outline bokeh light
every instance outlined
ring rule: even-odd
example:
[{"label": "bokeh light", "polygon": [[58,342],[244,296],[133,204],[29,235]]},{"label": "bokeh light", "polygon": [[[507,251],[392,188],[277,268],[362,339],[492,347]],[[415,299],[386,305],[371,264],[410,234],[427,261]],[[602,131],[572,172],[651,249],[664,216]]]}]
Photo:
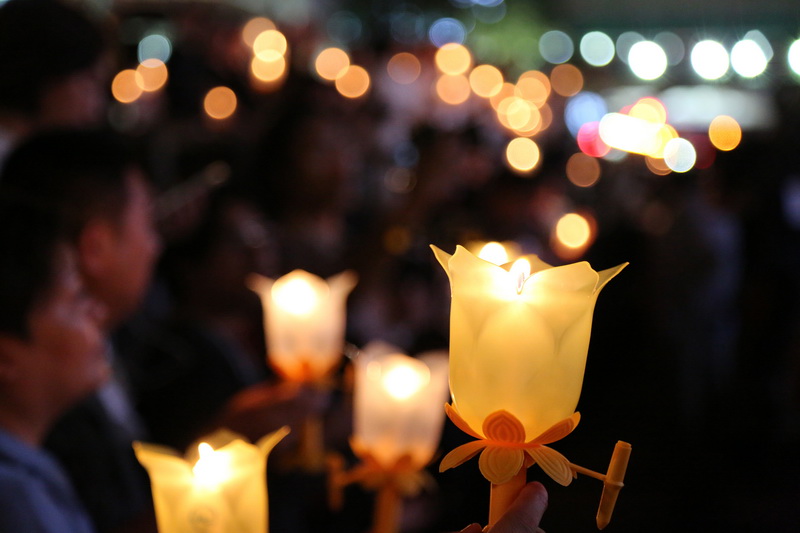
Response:
[{"label": "bokeh light", "polygon": [[552,30],[543,34],[539,40],[539,51],[542,57],[548,62],[554,64],[561,64],[570,60],[574,53],[574,44],[571,38],[564,32],[557,30]]},{"label": "bokeh light", "polygon": [[627,114],[630,116],[655,123],[666,124],[667,120],[667,111],[663,103],[656,98],[650,97],[646,97],[638,100],[630,109]]},{"label": "bokeh light", "polygon": [[578,132],[583,125],[588,122],[599,122],[608,111],[605,101],[599,94],[593,92],[585,91],[577,94],[569,99],[566,104],[564,113],[566,126],[573,136],[577,136]]},{"label": "bokeh light", "polygon": [[268,30],[273,30],[277,28],[274,22],[268,18],[264,17],[253,17],[242,27],[242,40],[248,47],[252,48],[254,45],[256,37],[261,33]]},{"label": "bokeh light", "polygon": [[538,146],[533,140],[526,137],[518,137],[513,139],[507,144],[506,151],[506,159],[509,165],[515,170],[521,172],[528,172],[534,169],[538,164],[540,160],[540,151]]},{"label": "bokeh light", "polygon": [[140,73],[133,69],[124,69],[115,75],[112,81],[111,88],[112,95],[118,102],[125,103],[131,103],[137,100],[143,93],[142,85],[144,84]]},{"label": "bokeh light", "polygon": [[636,43],[631,47],[628,56],[628,63],[631,70],[637,77],[643,80],[649,81],[657,79],[664,74],[668,65],[666,54],[660,45],[652,41],[643,40]]},{"label": "bokeh light", "polygon": [[148,59],[157,59],[165,63],[169,62],[172,52],[172,43],[170,39],[164,35],[155,33],[146,36],[139,41],[137,48],[137,58],[140,63]]},{"label": "bokeh light", "polygon": [[223,86],[219,86],[211,89],[206,95],[203,104],[204,110],[209,117],[220,120],[230,117],[235,111],[237,107],[237,99],[235,93],[230,88]]},{"label": "bokeh light", "polygon": [[594,157],[604,157],[610,153],[611,149],[601,138],[599,132],[599,121],[593,121],[582,124],[576,136],[576,141],[580,150],[587,155]]},{"label": "bokeh light", "polygon": [[542,72],[533,70],[524,72],[521,74],[515,86],[515,95],[525,99],[539,107],[544,105],[550,95],[551,85],[549,78]]},{"label": "bokeh light", "polygon": [[499,91],[495,94],[491,96],[489,100],[491,105],[493,109],[497,110],[504,99],[511,97],[516,96],[515,87],[513,83],[508,82],[504,82]]},{"label": "bokeh light", "polygon": [[277,30],[273,29],[261,32],[256,38],[253,45],[254,54],[263,61],[274,61],[285,55],[288,49],[288,43],[284,34]]},{"label": "bokeh light", "polygon": [[510,258],[507,250],[500,242],[492,241],[484,244],[481,248],[477,255],[480,258],[499,266],[503,265],[509,262]]},{"label": "bokeh light", "polygon": [[687,172],[693,168],[697,160],[697,154],[695,149],[691,142],[683,138],[676,138],[669,141],[664,148],[664,161],[669,168],[675,172],[682,173]]},{"label": "bokeh light", "polygon": [[737,42],[732,48],[730,58],[731,65],[734,71],[741,76],[747,78],[753,78],[760,75],[766,70],[768,62],[767,56],[759,44],[752,40],[748,39],[744,39]]},{"label": "bokeh light", "polygon": [[391,57],[387,64],[387,71],[391,79],[397,83],[405,85],[414,83],[419,77],[421,73],[421,64],[418,58],[413,54],[406,52],[400,52]]},{"label": "bokeh light", "polygon": [[800,39],[799,39],[792,42],[787,52],[787,60],[788,64],[791,69],[796,75],[800,75]]},{"label": "bokeh light", "polygon": [[614,41],[605,33],[598,31],[594,31],[586,34],[582,37],[579,45],[579,49],[582,57],[587,63],[593,66],[599,67],[607,65],[613,60],[615,53]]},{"label": "bokeh light", "polygon": [[566,247],[575,249],[585,247],[589,241],[592,235],[591,227],[587,219],[578,213],[567,213],[560,218],[556,224],[555,232],[558,241]]},{"label": "bokeh light", "polygon": [[345,72],[350,65],[350,58],[346,51],[337,47],[329,47],[322,50],[317,56],[314,63],[315,70],[320,77],[326,80],[332,81],[336,80],[339,76]]},{"label": "bokeh light", "polygon": [[647,167],[650,172],[654,174],[659,176],[663,176],[667,175],[672,172],[672,171],[662,158],[656,158],[648,156],[645,156],[644,160]]},{"label": "bokeh light", "polygon": [[620,113],[609,113],[602,118],[599,125],[599,133],[601,138],[606,145],[626,152],[657,157],[663,157],[665,147],[675,136],[674,130],[667,125]]},{"label": "bokeh light", "polygon": [[618,57],[623,63],[627,64],[630,51],[634,44],[635,44],[646,39],[639,33],[631,31],[620,33],[616,40],[616,52]]},{"label": "bokeh light", "polygon": [[705,40],[697,43],[692,49],[690,56],[691,65],[697,74],[702,78],[713,81],[718,79],[725,75],[728,71],[730,63],[728,52],[722,44],[713,40]]},{"label": "bokeh light", "polygon": [[502,73],[496,66],[485,64],[474,67],[469,76],[469,82],[473,92],[477,95],[484,98],[489,98],[499,93],[504,83],[504,78]]},{"label": "bokeh light", "polygon": [[435,87],[437,96],[444,102],[451,105],[457,105],[466,102],[470,96],[471,90],[469,82],[466,76],[462,75],[449,75],[443,74],[437,79]]},{"label": "bokeh light", "polygon": [[446,17],[437,20],[432,24],[429,30],[428,35],[431,42],[434,46],[439,47],[449,43],[454,43],[463,44],[466,38],[466,29],[461,22],[453,18]]},{"label": "bokeh light", "polygon": [[344,73],[340,74],[335,81],[335,86],[340,94],[348,98],[358,98],[366,94],[369,89],[371,82],[369,74],[363,67],[356,65],[350,65]]},{"label": "bokeh light", "polygon": [[562,64],[554,67],[550,75],[550,79],[553,92],[566,97],[572,96],[580,92],[583,87],[584,81],[583,75],[579,69],[575,66],[570,64]]},{"label": "bokeh light", "polygon": [[325,25],[328,35],[334,42],[341,43],[351,43],[355,42],[362,36],[363,30],[363,25],[361,20],[358,15],[350,11],[343,10],[336,12],[329,16]]},{"label": "bokeh light", "polygon": [[468,49],[464,46],[458,43],[447,43],[439,48],[435,54],[435,63],[438,69],[443,73],[449,75],[460,75],[465,73],[472,67],[472,58]]},{"label": "bokeh light", "polygon": [[666,31],[658,33],[653,39],[664,51],[667,57],[668,66],[674,66],[679,64],[684,59],[686,50],[683,40],[679,36],[674,33]]},{"label": "bokeh light", "polygon": [[597,183],[601,176],[601,166],[597,159],[582,152],[577,152],[568,159],[565,167],[566,175],[570,182],[579,187],[590,187]]},{"label": "bokeh light", "polygon": [[285,58],[281,56],[272,61],[263,61],[256,55],[251,61],[251,72],[254,77],[261,82],[270,83],[280,80],[287,72],[287,66]]},{"label": "bokeh light", "polygon": [[166,65],[160,60],[152,58],[144,61],[139,64],[136,69],[139,75],[135,81],[140,84],[141,89],[146,92],[153,92],[159,90],[166,84],[168,77],[168,71]]},{"label": "bokeh light", "polygon": [[722,151],[729,151],[734,149],[740,144],[742,137],[742,130],[740,125],[733,117],[725,115],[716,116],[711,122],[708,131],[709,139],[714,147]]}]

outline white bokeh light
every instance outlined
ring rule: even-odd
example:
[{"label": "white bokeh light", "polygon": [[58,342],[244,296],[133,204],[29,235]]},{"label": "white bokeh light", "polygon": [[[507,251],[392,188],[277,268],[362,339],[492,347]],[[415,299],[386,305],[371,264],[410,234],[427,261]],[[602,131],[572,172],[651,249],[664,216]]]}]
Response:
[{"label": "white bokeh light", "polygon": [[697,157],[695,149],[691,142],[683,138],[674,138],[668,142],[664,148],[664,162],[672,171],[680,173],[687,172],[693,168],[696,162]]},{"label": "white bokeh light", "polygon": [[787,60],[790,67],[795,74],[800,75],[800,39],[793,42],[790,46],[787,55]]},{"label": "white bokeh light", "polygon": [[692,66],[696,73],[701,77],[708,80],[717,80],[727,73],[730,65],[728,52],[721,43],[713,40],[705,40],[697,43],[693,48],[691,52],[690,58]]},{"label": "white bokeh light", "polygon": [[766,69],[768,60],[763,49],[754,40],[745,39],[736,43],[732,49],[730,58],[732,68],[741,76],[747,78],[753,78],[763,73]]},{"label": "white bokeh light", "polygon": [[634,74],[641,79],[646,80],[654,80],[663,75],[666,70],[668,62],[666,54],[661,46],[652,41],[639,41],[632,46],[628,55],[628,64]]},{"label": "white bokeh light", "polygon": [[582,58],[589,64],[597,67],[604,66],[610,63],[614,57],[615,49],[613,40],[605,33],[598,31],[594,31],[588,33],[583,36],[580,42],[579,48]]},{"label": "white bokeh light", "polygon": [[556,30],[546,32],[542,35],[539,41],[539,50],[542,57],[551,64],[560,64],[569,61],[574,53],[574,44],[572,40],[566,33]]}]

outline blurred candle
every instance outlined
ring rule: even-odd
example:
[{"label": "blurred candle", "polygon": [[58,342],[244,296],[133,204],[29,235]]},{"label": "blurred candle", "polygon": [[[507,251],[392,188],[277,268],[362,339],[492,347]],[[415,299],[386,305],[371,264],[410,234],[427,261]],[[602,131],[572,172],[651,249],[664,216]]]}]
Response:
[{"label": "blurred candle", "polygon": [[446,352],[433,352],[414,358],[397,352],[386,345],[373,343],[366,347],[363,353],[354,360],[355,373],[353,450],[364,462],[365,480],[371,480],[377,492],[372,533],[395,533],[399,528],[399,518],[403,497],[415,495],[423,484],[424,476],[420,473],[431,460],[438,447],[444,422],[444,412],[441,406],[448,396],[447,374],[448,362]]},{"label": "blurred candle", "polygon": [[190,457],[182,458],[177,451],[162,446],[139,442],[134,443],[134,450],[139,461],[149,473],[159,533],[266,533],[268,529],[268,506],[266,480],[266,465],[268,454],[289,431],[285,427],[262,438],[255,446],[232,432],[221,430],[207,437],[206,441],[190,449]]},{"label": "blurred candle", "polygon": [[276,280],[253,274],[249,281],[250,288],[259,294],[264,310],[264,319],[269,363],[287,380],[298,382],[322,382],[335,368],[343,356],[346,317],[345,300],[356,284],[356,275],[348,270],[326,280],[302,270],[296,270]]}]

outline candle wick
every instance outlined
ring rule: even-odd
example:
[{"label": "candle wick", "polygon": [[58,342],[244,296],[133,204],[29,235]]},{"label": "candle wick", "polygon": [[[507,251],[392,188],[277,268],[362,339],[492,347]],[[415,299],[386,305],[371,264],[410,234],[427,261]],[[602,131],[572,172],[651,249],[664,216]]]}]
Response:
[{"label": "candle wick", "polygon": [[517,287],[517,293],[520,294],[522,293],[523,287],[527,277],[523,271],[519,271],[521,272],[518,272]]}]

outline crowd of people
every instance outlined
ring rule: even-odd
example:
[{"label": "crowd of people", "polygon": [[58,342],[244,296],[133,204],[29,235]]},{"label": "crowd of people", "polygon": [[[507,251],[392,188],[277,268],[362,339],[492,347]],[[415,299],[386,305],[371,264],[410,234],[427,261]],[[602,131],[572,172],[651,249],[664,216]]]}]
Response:
[{"label": "crowd of people", "polygon": [[[461,112],[437,107],[421,94],[415,107],[376,88],[364,99],[347,100],[296,62],[279,87],[266,92],[248,86],[240,48],[245,14],[208,3],[189,4],[168,14],[176,33],[167,87],[133,109],[109,99],[110,77],[131,55],[118,37],[119,21],[59,0],[10,0],[0,4],[0,249],[0,431],[0,530],[56,533],[115,533],[156,531],[148,478],[133,454],[132,441],[144,440],[182,449],[215,428],[226,427],[254,441],[285,424],[297,430],[309,415],[325,420],[327,447],[348,455],[350,426],[345,370],[340,368],[341,388],[326,391],[283,383],[267,363],[261,304],[245,281],[254,272],[274,278],[299,267],[324,278],[352,268],[360,279],[348,302],[347,342],[356,349],[377,338],[413,353],[448,347],[449,289],[429,250],[429,243],[447,250],[477,240],[513,241],[551,263],[563,263],[550,244],[552,222],[571,205],[591,205],[598,221],[598,236],[583,258],[599,269],[628,260],[632,265],[598,307],[581,407],[584,444],[564,441],[566,451],[602,465],[609,457],[596,449],[599,439],[632,441],[630,504],[620,530],[672,530],[679,516],[654,525],[652,515],[672,503],[702,513],[680,496],[713,492],[706,481],[675,495],[688,470],[721,473],[700,458],[722,447],[726,458],[741,451],[723,444],[750,428],[762,436],[761,451],[797,438],[796,304],[789,260],[771,268],[777,254],[800,229],[791,225],[791,155],[769,169],[745,159],[763,148],[756,142],[703,171],[655,181],[631,161],[610,167],[597,187],[578,190],[563,177],[563,164],[573,150],[557,126],[542,135],[543,161],[532,178],[521,178],[501,163],[502,132],[477,105]],[[293,430],[270,458],[270,527],[273,532],[367,531],[371,518],[371,495],[352,491],[341,513],[326,508],[324,479],[280,468],[299,442]],[[407,503],[404,531],[441,533],[486,520],[488,488],[476,469],[464,467],[437,477],[441,490]],[[600,489],[572,487],[549,503],[543,485],[531,482],[494,533],[534,532],[541,522],[574,529],[575,508],[587,507],[587,525]],[[217,122],[201,113],[202,94],[216,84],[236,88],[240,104],[234,117]],[[316,40],[310,27],[286,29],[299,58]],[[385,41],[362,50],[358,60],[375,65],[394,49]],[[712,499],[711,511],[696,524],[709,527],[734,505]],[[448,423],[444,430],[443,451],[468,438]],[[774,526],[797,523],[798,517],[786,511]],[[669,440],[667,431],[700,438]],[[793,493],[798,485],[784,480],[779,489]],[[768,177],[754,181],[740,176],[744,171]]]}]

